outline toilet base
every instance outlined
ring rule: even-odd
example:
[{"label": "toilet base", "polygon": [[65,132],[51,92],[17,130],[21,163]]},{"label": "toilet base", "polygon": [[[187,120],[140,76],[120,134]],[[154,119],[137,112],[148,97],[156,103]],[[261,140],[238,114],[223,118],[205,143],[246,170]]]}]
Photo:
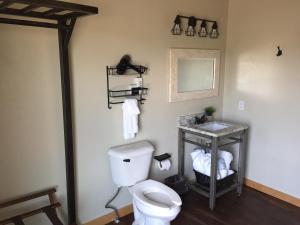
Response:
[{"label": "toilet base", "polygon": [[147,217],[148,218],[141,223],[139,223],[135,221],[131,224],[133,225],[170,225],[170,221],[163,221],[155,218],[151,218]]},{"label": "toilet base", "polygon": [[[157,218],[149,216],[147,216],[140,212],[135,205],[135,203],[133,203],[134,213],[134,217],[135,221],[131,224],[134,225],[170,225],[171,220],[167,220],[162,218]],[[171,218],[169,219],[173,219],[175,218]]]},{"label": "toilet base", "polygon": [[[170,222],[162,223],[162,221],[156,221],[156,222],[152,221],[147,221],[147,222],[142,225],[168,225],[172,224]],[[134,221],[132,224],[133,225],[141,225],[143,224],[140,224]],[[155,223],[158,222],[160,223]]]}]

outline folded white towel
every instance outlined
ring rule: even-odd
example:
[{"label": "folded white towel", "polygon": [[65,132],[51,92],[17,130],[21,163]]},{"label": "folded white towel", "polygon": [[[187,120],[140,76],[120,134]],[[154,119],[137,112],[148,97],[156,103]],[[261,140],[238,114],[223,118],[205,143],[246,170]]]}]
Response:
[{"label": "folded white towel", "polygon": [[138,116],[140,113],[140,109],[139,111],[137,99],[125,99],[125,100],[122,107],[123,111],[123,135],[124,139],[131,139],[135,137],[135,135],[138,131]]}]

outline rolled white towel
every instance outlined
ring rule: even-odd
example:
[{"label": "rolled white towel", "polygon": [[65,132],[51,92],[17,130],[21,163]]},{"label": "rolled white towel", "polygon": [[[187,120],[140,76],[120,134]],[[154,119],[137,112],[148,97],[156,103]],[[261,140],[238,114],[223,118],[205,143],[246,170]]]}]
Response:
[{"label": "rolled white towel", "polygon": [[205,154],[205,151],[201,149],[195,149],[192,153],[191,151],[191,156],[194,161],[198,156],[200,153],[201,155]]},{"label": "rolled white towel", "polygon": [[232,153],[228,152],[229,151],[219,150],[218,152],[218,156],[219,158],[223,158],[225,162],[227,170],[230,170],[230,165],[233,159],[233,157]]},{"label": "rolled white towel", "polygon": [[[206,176],[210,176],[211,174],[211,154],[209,153],[205,153],[205,151],[201,149],[195,149],[191,154],[191,156],[193,160],[193,167],[196,171],[206,175]],[[234,171],[230,170],[230,164],[233,158],[232,154],[230,152],[224,151],[219,151],[218,155],[217,168],[217,180],[223,179],[224,178],[234,173]]]},{"label": "rolled white towel", "polygon": [[[206,175],[207,176],[211,176],[211,157],[210,153],[204,154],[198,153],[197,157],[193,160],[193,167],[196,171]],[[222,179],[227,176],[228,172],[227,168],[226,170],[226,165],[224,159],[220,158],[219,160],[218,158],[217,166],[218,170],[217,171],[217,178],[218,180]]]}]

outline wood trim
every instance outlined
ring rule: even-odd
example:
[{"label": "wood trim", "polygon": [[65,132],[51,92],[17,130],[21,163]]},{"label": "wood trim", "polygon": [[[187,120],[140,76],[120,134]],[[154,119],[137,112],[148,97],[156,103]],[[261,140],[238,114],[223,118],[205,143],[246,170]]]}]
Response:
[{"label": "wood trim", "polygon": [[[85,224],[86,225],[104,225],[113,221],[114,221],[115,217],[115,213],[113,212],[110,213],[105,215],[91,221]],[[129,205],[124,207],[120,209],[119,208],[119,213],[120,217],[123,217],[133,212],[133,206],[131,205]]]},{"label": "wood trim", "polygon": [[244,184],[247,186],[252,188],[269,195],[279,199],[283,201],[287,202],[298,207],[300,207],[300,199],[295,197],[279,191],[264,185],[256,182],[246,178]]}]

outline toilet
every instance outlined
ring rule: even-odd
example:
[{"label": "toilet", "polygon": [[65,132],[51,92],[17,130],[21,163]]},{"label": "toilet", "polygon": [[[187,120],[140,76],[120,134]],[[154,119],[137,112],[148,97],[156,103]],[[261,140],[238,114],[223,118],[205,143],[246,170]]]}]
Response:
[{"label": "toilet", "polygon": [[128,187],[133,199],[134,219],[133,225],[170,225],[170,222],[175,219],[181,209],[182,202],[180,196],[172,189],[160,182],[148,179],[149,172],[152,160],[154,149],[153,145],[146,141],[141,141],[133,143],[119,146],[111,147],[108,152],[111,168],[112,176],[114,183],[118,185],[118,187]]}]

